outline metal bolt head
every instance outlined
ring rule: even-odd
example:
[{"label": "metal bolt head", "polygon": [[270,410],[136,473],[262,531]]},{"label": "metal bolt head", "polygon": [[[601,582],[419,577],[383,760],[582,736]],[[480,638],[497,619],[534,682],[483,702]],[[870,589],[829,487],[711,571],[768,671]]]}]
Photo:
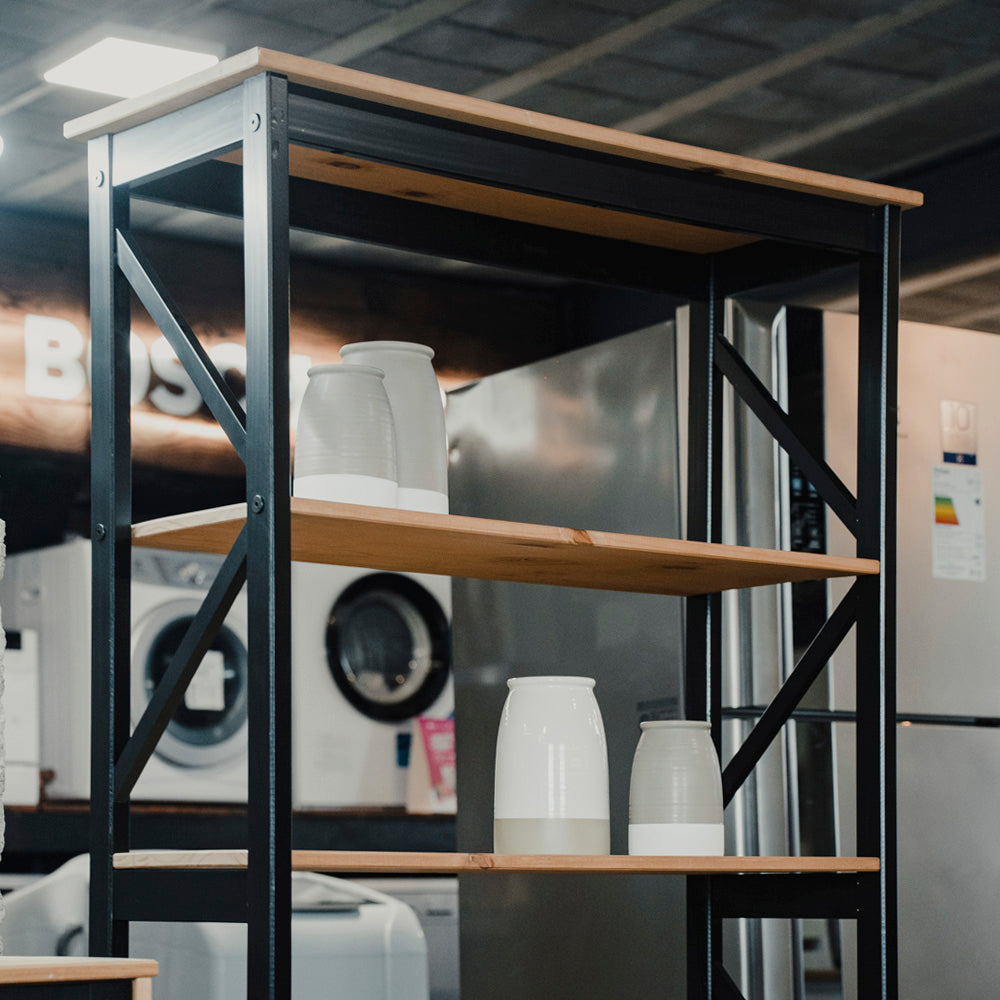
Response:
[{"label": "metal bolt head", "polygon": [[103,186],[105,179],[105,175],[103,171],[99,170],[95,172],[93,179],[95,187]]},{"label": "metal bolt head", "polygon": [[250,116],[249,123],[250,130],[256,132],[260,128],[261,122],[261,115],[255,113]]},{"label": "metal bolt head", "polygon": [[105,525],[102,523],[96,524],[96,536],[98,540],[103,540],[106,536],[107,533]]},{"label": "metal bolt head", "polygon": [[255,514],[263,511],[265,504],[264,498],[260,494],[256,494],[252,499],[251,507]]}]

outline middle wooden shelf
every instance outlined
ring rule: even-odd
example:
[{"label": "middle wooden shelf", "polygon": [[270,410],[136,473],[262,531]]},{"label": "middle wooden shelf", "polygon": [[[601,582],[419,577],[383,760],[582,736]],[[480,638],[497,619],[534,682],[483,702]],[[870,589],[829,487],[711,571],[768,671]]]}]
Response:
[{"label": "middle wooden shelf", "polygon": [[[291,559],[403,572],[424,572],[450,576],[684,596],[755,586],[879,573],[879,561],[779,550],[771,550],[524,523],[327,502],[292,497],[291,504]],[[140,523],[133,528],[133,545],[186,551],[226,553],[246,521],[246,504],[237,504]]]},{"label": "middle wooden shelf", "polygon": [[[671,856],[590,855],[504,855],[481,853],[347,851],[292,851],[292,869],[299,871],[384,874],[396,873],[451,874],[470,872],[532,872],[708,874],[773,873],[834,873],[879,871],[878,857],[728,856],[681,857]],[[114,867],[119,870],[152,869],[196,870],[246,868],[248,861],[247,850],[207,850],[203,851],[134,851],[114,855]]]}]

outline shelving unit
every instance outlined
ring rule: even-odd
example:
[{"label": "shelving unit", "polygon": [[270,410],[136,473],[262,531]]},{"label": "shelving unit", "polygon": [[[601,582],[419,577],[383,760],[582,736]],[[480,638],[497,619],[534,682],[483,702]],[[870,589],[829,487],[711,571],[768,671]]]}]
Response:
[{"label": "shelving unit", "polygon": [[[673,872],[687,875],[689,997],[739,997],[719,958],[722,916],[856,917],[859,929],[859,993],[867,998],[896,996],[893,704],[895,344],[900,212],[922,200],[917,193],[737,157],[541,115],[255,48],[179,84],[69,123],[66,135],[90,142],[93,398],[93,739],[91,942],[95,954],[126,954],[129,919],[244,920],[249,926],[248,977],[258,996],[286,1000],[290,986],[290,880],[293,867],[343,871],[472,871]],[[722,589],[845,575],[858,578],[723,774],[728,802],[843,637],[855,625],[858,644],[858,858],[507,858],[494,855],[292,852],[290,838],[289,559],[687,596],[687,717],[710,719],[719,746]],[[288,226],[488,264],[682,296],[690,302],[687,542],[292,500],[289,496],[288,387]],[[199,656],[245,580],[248,589],[250,787],[247,852],[142,856],[129,850],[129,792],[196,668]],[[787,418],[722,334],[724,298],[828,267],[858,268],[860,319],[858,498],[800,443]],[[131,525],[128,395],[129,285],[167,337],[246,465],[246,505]],[[128,227],[132,196],[243,216],[248,364],[246,413],[213,367]],[[721,378],[725,377],[858,539],[857,560],[732,548],[720,543]],[[132,543],[226,552],[224,565],[145,715],[128,736],[129,552]]]}]

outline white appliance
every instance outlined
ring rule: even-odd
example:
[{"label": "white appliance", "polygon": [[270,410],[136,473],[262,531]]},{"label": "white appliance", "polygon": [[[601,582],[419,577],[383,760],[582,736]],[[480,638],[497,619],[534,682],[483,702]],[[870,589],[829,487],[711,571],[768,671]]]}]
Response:
[{"label": "white appliance", "polygon": [[292,564],[293,754],[293,804],[298,808],[401,806],[406,803],[406,779],[413,726],[420,715],[444,719],[453,713],[453,689],[450,664],[451,578],[424,574],[404,574],[307,563]]},{"label": "white appliance", "polygon": [[21,631],[7,629],[3,659],[3,744],[5,753],[3,799],[4,805],[37,805],[39,801],[40,768],[38,635],[32,628]]},{"label": "white appliance", "polygon": [[[897,802],[899,995],[910,1000],[932,1000],[947,996],[981,1000],[995,996],[1000,973],[997,927],[1000,920],[1000,888],[995,837],[1000,820],[1000,688],[997,678],[1000,468],[996,435],[1000,422],[1000,338],[993,334],[908,322],[899,323],[897,533]],[[856,428],[852,407],[856,396],[857,317],[824,313],[827,457],[850,488],[855,482]],[[854,852],[853,727],[838,727],[842,853]],[[833,662],[836,708],[854,707],[855,649],[849,641],[841,645]],[[845,934],[845,1000],[854,998],[855,940]],[[852,541],[831,515],[829,552],[853,554]],[[836,599],[846,588],[830,584]]]},{"label": "white appliance", "polygon": [[[427,946],[419,920],[412,909],[399,900],[374,889],[328,876],[310,873],[292,873],[292,997],[299,1000],[429,1000]],[[159,961],[159,974],[153,982],[156,1000],[236,1000],[246,997],[246,925],[206,922],[137,922],[130,926],[130,954]],[[6,953],[22,955],[84,955],[87,949],[89,858],[82,854],[33,884],[5,895],[4,944]]]},{"label": "white appliance", "polygon": [[[37,630],[41,692],[40,757],[41,767],[54,773],[45,793],[51,799],[85,799],[89,797],[90,721],[91,573],[90,542],[78,538],[64,544],[9,556],[0,599],[9,626]],[[186,692],[184,699],[133,790],[133,798],[184,801],[246,801],[246,707],[247,679],[245,598],[240,595]],[[142,549],[133,550],[132,621],[132,718],[136,723],[222,562],[220,557]]]},{"label": "white appliance", "polygon": [[430,1000],[460,1000],[459,931],[459,881],[457,876],[422,876],[416,877],[378,876],[349,880],[354,884],[377,890],[405,903],[416,913],[426,940],[427,951]]}]

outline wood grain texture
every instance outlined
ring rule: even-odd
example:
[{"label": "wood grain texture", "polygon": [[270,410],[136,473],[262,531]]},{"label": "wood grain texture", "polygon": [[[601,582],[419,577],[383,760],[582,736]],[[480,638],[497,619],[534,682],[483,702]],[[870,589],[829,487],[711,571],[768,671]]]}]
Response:
[{"label": "wood grain texture", "polygon": [[148,979],[158,974],[158,964],[155,960],[136,958],[97,958],[40,956],[34,957],[0,956],[0,984],[21,984],[54,982],[81,982],[135,979]]},{"label": "wood grain texture", "polygon": [[[652,217],[534,195],[510,189],[485,185],[349,157],[311,148],[291,146],[288,170],[294,176],[443,207],[639,244],[682,250],[702,254],[716,252],[755,242],[756,237],[668,221]],[[241,162],[241,153],[236,151],[220,158],[234,162]]]},{"label": "wood grain texture", "polygon": [[743,157],[574,121],[373,75],[263,48],[254,48],[232,57],[208,69],[143,96],[131,98],[67,123],[63,133],[69,138],[85,140],[101,134],[119,132],[222,91],[261,71],[270,71],[287,76],[291,82],[395,107],[571,146],[777,187],[867,204],[892,204],[908,207],[921,205],[923,196],[916,192]]},{"label": "wood grain texture", "polygon": [[[866,872],[879,870],[878,857],[682,857],[605,855],[501,855],[481,853],[391,852],[297,850],[292,852],[292,869],[299,871],[336,872],[451,874],[471,872],[608,873],[782,873],[805,872]],[[206,869],[246,867],[247,851],[210,851],[180,851],[134,852],[114,855],[115,868]]]},{"label": "wood grain texture", "polygon": [[[400,572],[426,572],[452,576],[683,596],[785,582],[879,573],[878,561],[721,545],[466,517],[332,503],[292,497],[292,558],[298,561],[328,563]],[[240,504],[150,521],[133,527],[134,545],[202,552],[227,553],[245,520],[245,505]]]}]

